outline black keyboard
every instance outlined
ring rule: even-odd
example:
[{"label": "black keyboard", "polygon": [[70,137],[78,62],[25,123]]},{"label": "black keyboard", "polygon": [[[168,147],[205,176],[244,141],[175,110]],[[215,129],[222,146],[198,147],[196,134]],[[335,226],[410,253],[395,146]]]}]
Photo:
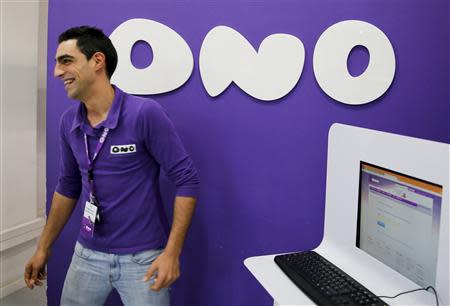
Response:
[{"label": "black keyboard", "polygon": [[313,251],[302,252],[275,256],[275,262],[284,272],[309,298],[319,305],[327,306],[330,305],[364,305],[383,306],[388,304],[383,301],[340,269],[317,253]]}]

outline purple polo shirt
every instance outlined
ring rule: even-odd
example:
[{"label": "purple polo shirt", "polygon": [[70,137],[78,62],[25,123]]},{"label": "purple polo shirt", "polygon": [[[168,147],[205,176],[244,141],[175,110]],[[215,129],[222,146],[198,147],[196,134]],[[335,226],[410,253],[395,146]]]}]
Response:
[{"label": "purple polo shirt", "polygon": [[89,153],[92,158],[102,131],[106,126],[110,130],[105,142],[93,165],[94,180],[96,195],[101,207],[100,212],[101,222],[95,225],[94,238],[86,238],[80,234],[77,240],[87,248],[109,253],[126,254],[164,246],[167,238],[167,225],[164,221],[161,196],[159,186],[159,176],[161,167],[175,184],[177,196],[197,197],[199,184],[197,173],[172,124],[160,105],[153,100],[129,95],[114,86],[115,94],[107,119],[94,128],[87,121],[85,105],[81,103],[70,108],[62,115],[60,128],[61,162],[60,173],[56,191],[66,197],[82,199],[79,203],[84,206],[89,197],[90,190],[87,175],[88,164],[84,141],[84,134],[88,134]]}]

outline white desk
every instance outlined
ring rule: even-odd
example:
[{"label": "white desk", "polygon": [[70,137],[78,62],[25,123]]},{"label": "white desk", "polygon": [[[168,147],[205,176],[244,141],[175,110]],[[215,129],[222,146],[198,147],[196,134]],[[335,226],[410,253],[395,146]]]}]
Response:
[{"label": "white desk", "polygon": [[[284,273],[276,264],[274,260],[275,255],[267,255],[265,256],[258,256],[247,258],[244,262],[245,265],[271,296],[274,300],[274,306],[315,305]],[[332,262],[335,264],[370,290],[377,295],[394,295],[400,292],[398,288],[404,288],[404,282],[395,279],[382,282],[383,276],[383,271],[371,277],[358,277],[358,271],[366,276],[370,269],[359,267],[359,263],[351,262],[354,261],[343,258],[337,262]],[[393,299],[383,299],[390,305],[436,305],[435,298],[431,292],[419,291],[412,293],[403,295]],[[406,288],[413,289],[419,287],[411,282],[411,285]],[[329,252],[317,251],[323,255]],[[374,268],[379,268],[376,263]],[[410,281],[405,280],[406,284]]]},{"label": "white desk", "polygon": [[247,258],[244,262],[245,265],[255,277],[274,299],[274,306],[283,305],[316,305],[302,292],[296,286],[280,269],[275,263],[274,260],[275,255],[268,255],[266,256],[259,256]]}]

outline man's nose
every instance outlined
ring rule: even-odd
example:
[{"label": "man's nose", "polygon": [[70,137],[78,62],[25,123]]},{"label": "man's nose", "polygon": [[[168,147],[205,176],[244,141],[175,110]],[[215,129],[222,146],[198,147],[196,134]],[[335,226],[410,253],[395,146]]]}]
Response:
[{"label": "man's nose", "polygon": [[64,73],[64,72],[60,67],[58,63],[56,63],[54,69],[54,77],[61,77]]}]

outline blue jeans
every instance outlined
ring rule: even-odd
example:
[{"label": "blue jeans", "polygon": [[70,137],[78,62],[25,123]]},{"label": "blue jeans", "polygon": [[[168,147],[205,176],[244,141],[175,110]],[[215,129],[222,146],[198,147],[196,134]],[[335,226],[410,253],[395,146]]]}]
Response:
[{"label": "blue jeans", "polygon": [[129,305],[168,306],[170,303],[169,292],[169,288],[164,288],[157,292],[150,289],[150,285],[154,280],[152,279],[148,282],[143,282],[142,280],[153,261],[159,256],[162,250],[150,250],[131,254],[121,255],[104,253],[85,248],[77,242],[71,264],[67,273],[61,299],[61,306],[81,305],[86,306],[103,305],[109,294],[114,287],[117,290],[124,304]]}]

